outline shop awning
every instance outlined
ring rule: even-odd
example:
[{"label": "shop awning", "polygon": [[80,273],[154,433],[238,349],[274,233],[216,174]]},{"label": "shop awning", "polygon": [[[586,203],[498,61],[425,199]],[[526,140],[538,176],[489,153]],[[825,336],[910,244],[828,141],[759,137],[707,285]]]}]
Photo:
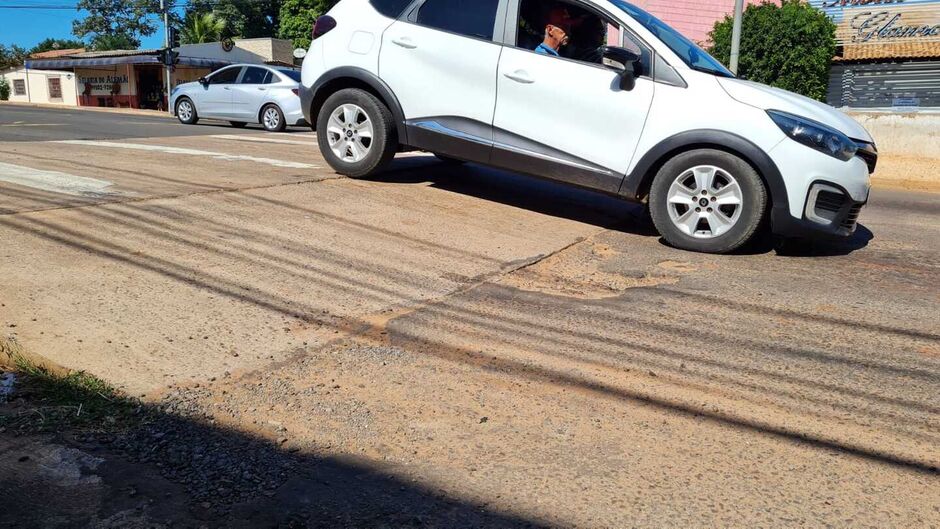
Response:
[{"label": "shop awning", "polygon": [[[129,56],[53,59],[43,59],[27,60],[24,65],[29,69],[47,69],[51,70],[127,64],[162,64],[159,57],[152,55],[135,55]],[[231,64],[233,62],[216,59],[193,57],[181,57],[179,59],[179,65],[212,68]]]}]

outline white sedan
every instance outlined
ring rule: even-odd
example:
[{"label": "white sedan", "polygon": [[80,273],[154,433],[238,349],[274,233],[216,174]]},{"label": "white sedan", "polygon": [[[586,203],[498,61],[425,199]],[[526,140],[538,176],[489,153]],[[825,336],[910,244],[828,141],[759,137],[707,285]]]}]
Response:
[{"label": "white sedan", "polygon": [[289,125],[306,125],[299,96],[300,73],[294,70],[259,65],[239,64],[224,67],[197,81],[179,85],[173,89],[170,99],[171,107],[181,123],[192,125],[202,118],[226,120],[236,127],[243,127],[248,123],[259,123],[268,131],[279,132]]}]

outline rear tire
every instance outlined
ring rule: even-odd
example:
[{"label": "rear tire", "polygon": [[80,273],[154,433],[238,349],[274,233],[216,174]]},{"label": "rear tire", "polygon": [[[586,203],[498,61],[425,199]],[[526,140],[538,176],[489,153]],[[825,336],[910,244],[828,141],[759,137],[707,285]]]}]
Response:
[{"label": "rear tire", "polygon": [[280,108],[273,104],[269,104],[262,109],[261,114],[261,124],[268,132],[281,132],[285,130],[286,126],[285,118]]},{"label": "rear tire", "polygon": [[360,89],[353,88],[340,90],[329,97],[324,103],[318,116],[316,129],[319,148],[325,160],[337,173],[353,178],[361,178],[380,172],[393,158],[398,148],[398,140],[391,111],[380,100],[370,93]]},{"label": "rear tire", "polygon": [[187,125],[195,125],[199,120],[195,105],[188,97],[181,97],[176,103],[175,113],[180,122]]},{"label": "rear tire", "polygon": [[230,121],[230,125],[235,128],[245,128],[247,124],[246,122]]},{"label": "rear tire", "polygon": [[657,230],[669,244],[681,249],[709,253],[726,253],[736,250],[751,241],[762,225],[767,206],[767,193],[764,183],[754,168],[744,160],[727,152],[711,149],[699,149],[679,154],[665,164],[655,176],[650,192],[649,204],[652,220]]}]

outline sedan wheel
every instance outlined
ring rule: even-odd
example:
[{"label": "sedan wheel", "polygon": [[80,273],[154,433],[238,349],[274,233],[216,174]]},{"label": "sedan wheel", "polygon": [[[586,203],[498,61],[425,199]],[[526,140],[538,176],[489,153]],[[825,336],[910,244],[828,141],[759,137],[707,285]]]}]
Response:
[{"label": "sedan wheel", "polygon": [[265,129],[272,132],[280,132],[284,130],[286,125],[284,117],[282,113],[278,107],[273,105],[269,105],[262,111],[262,124]]},{"label": "sedan wheel", "polygon": [[374,129],[372,121],[362,108],[354,104],[349,103],[340,106],[332,113],[327,128],[329,145],[334,154],[343,162],[356,163],[367,157],[372,147],[374,134]]},{"label": "sedan wheel", "polygon": [[188,98],[184,98],[177,103],[176,112],[178,118],[181,123],[188,124],[194,124],[198,121],[198,117],[194,105]]}]

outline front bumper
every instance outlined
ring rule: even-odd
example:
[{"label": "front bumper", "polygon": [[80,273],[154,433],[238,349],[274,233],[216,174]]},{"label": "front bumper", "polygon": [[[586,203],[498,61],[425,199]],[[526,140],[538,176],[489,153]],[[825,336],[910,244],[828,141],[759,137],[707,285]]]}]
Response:
[{"label": "front bumper", "polygon": [[788,139],[784,140],[768,153],[781,173],[787,192],[788,204],[784,207],[774,206],[771,215],[773,233],[787,237],[810,238],[849,237],[855,232],[859,213],[868,200],[870,189],[870,175],[877,160],[877,154],[872,145],[872,154],[858,155],[846,162],[815,151]]},{"label": "front bumper", "polygon": [[851,236],[856,230],[859,214],[868,200],[867,192],[863,201],[857,201],[843,188],[830,182],[817,181],[812,183],[803,205],[803,215],[799,219],[783,209],[774,209],[772,213],[772,228],[774,233],[782,236],[796,238],[842,238]]}]

